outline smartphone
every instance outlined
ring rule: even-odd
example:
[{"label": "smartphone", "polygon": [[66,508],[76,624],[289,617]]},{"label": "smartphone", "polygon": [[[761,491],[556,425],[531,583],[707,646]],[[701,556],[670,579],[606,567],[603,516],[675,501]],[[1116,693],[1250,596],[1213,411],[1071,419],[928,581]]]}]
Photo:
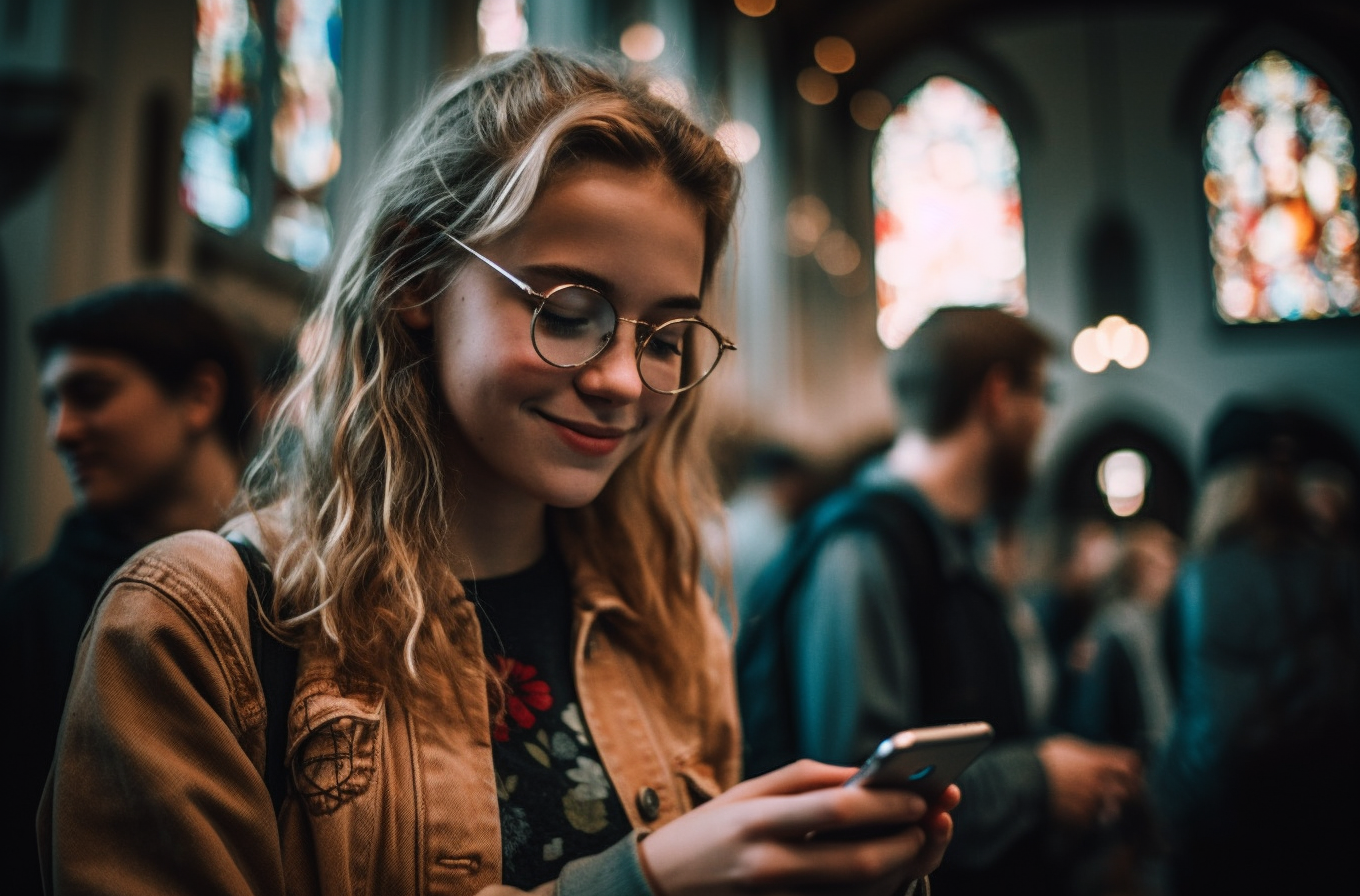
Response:
[{"label": "smartphone", "polygon": [[[982,753],[995,736],[993,730],[987,722],[972,722],[904,730],[882,741],[872,755],[844,786],[897,787],[915,791],[933,803],[966,767]],[[809,835],[809,839],[840,841],[870,839],[894,833],[901,827],[877,825],[867,825],[831,830],[822,830]]]},{"label": "smartphone", "polygon": [[904,730],[884,740],[856,774],[847,781],[847,786],[896,787],[913,790],[933,802],[986,748],[995,736],[993,730],[987,722],[970,722]]}]

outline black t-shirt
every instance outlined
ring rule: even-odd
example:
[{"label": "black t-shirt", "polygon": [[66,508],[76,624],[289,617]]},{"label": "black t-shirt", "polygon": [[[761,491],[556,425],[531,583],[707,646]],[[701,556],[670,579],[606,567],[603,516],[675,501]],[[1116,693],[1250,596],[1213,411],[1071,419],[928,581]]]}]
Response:
[{"label": "black t-shirt", "polygon": [[507,710],[502,721],[493,723],[493,753],[501,817],[504,884],[527,889],[556,878],[567,861],[601,852],[628,834],[630,824],[586,727],[577,696],[572,659],[572,612],[568,569],[559,553],[551,545],[544,557],[522,572],[465,584],[479,611],[486,655],[506,683]]}]

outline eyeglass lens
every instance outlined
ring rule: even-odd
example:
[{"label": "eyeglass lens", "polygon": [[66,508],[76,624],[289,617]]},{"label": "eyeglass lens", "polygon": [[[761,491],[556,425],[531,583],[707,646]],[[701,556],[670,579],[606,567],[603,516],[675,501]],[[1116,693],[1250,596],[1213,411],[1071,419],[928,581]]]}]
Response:
[{"label": "eyeglass lens", "polygon": [[[601,353],[611,339],[617,324],[615,310],[601,294],[582,287],[568,286],[550,292],[535,315],[532,334],[535,348],[545,361],[558,367],[575,367],[586,363]],[[655,391],[670,393],[690,388],[706,377],[717,363],[722,350],[720,339],[711,328],[699,321],[675,320],[651,330],[639,328],[638,337],[643,343],[638,358],[639,374],[646,385]]]}]

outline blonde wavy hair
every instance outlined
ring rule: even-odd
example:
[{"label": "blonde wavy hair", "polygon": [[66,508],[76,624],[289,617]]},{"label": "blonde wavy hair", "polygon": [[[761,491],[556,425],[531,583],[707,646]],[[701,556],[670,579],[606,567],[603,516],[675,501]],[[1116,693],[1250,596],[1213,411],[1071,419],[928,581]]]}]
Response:
[{"label": "blonde wavy hair", "polygon": [[[435,384],[429,337],[405,327],[396,312],[399,297],[433,298],[467,259],[444,234],[470,241],[492,240],[518,224],[547,183],[587,159],[661,171],[705,209],[704,291],[709,289],[733,219],[740,173],[717,142],[679,110],[648,93],[646,85],[605,63],[538,49],[487,58],[468,73],[436,89],[396,138],[379,165],[320,301],[304,325],[298,372],[266,432],[263,449],[246,473],[241,503],[252,512],[269,508],[277,517],[268,527],[278,598],[274,623],[287,637],[319,637],[336,652],[342,671],[411,699],[427,694],[430,669],[453,672],[460,586],[448,562],[460,548],[451,542],[448,497],[457,490],[440,452],[438,419],[444,405]],[[666,419],[586,508],[550,511],[562,549],[573,569],[584,563],[610,583],[630,607],[619,630],[645,660],[684,674],[684,650],[704,624],[696,596],[701,560],[699,518],[716,497],[704,452],[696,449],[696,390],[680,395]]]}]

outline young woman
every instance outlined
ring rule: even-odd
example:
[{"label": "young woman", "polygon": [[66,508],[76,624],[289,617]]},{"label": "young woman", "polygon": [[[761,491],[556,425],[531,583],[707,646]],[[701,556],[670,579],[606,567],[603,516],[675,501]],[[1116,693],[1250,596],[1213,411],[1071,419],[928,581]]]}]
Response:
[{"label": "young woman", "polygon": [[[714,140],[639,84],[564,55],[530,51],[493,59],[435,93],[395,142],[320,303],[306,327],[299,378],[246,485],[251,513],[227,528],[259,545],[273,569],[276,629],[299,648],[298,676],[287,723],[288,794],[276,816],[266,784],[263,698],[251,655],[247,574],[230,543],[214,533],[192,533],[155,544],[112,579],[83,647],[40,823],[44,863],[55,892],[475,894],[529,889],[566,894],[893,893],[939,864],[957,791],[933,807],[909,793],[840,787],[852,770],[804,762],[738,785],[738,735],[727,638],[698,582],[700,496],[708,494],[693,443],[696,388],[733,345],[702,318],[703,303],[733,215],[739,173]],[[860,839],[809,838],[809,832],[888,823],[901,833]]]}]

